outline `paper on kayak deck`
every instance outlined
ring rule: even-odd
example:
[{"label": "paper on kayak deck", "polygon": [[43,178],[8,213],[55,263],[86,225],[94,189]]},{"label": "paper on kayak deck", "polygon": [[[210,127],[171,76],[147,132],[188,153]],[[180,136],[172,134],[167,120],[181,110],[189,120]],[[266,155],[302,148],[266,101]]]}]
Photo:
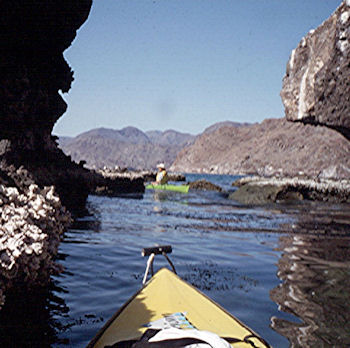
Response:
[{"label": "paper on kayak deck", "polygon": [[167,329],[171,328],[186,329],[194,329],[195,327],[190,323],[186,317],[186,312],[182,313],[183,312],[179,312],[168,315],[167,315],[162,318],[155,321],[150,322],[144,325],[144,327],[155,329]]},{"label": "paper on kayak deck", "polygon": [[184,346],[194,348],[196,347],[201,348],[207,347],[224,348],[232,348],[230,344],[219,336],[218,335],[208,331],[202,331],[194,329],[187,330],[183,330],[176,328],[171,328],[167,329],[160,330],[156,335],[149,339],[149,342],[158,342],[170,340],[179,340],[187,338],[191,338],[204,342],[202,343],[197,343]]}]

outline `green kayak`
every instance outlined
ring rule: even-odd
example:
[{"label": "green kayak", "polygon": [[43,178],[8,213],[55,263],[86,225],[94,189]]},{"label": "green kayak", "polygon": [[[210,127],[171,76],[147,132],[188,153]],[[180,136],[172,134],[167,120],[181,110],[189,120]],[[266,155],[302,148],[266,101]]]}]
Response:
[{"label": "green kayak", "polygon": [[146,184],[146,189],[161,190],[173,191],[178,192],[187,193],[189,189],[189,185],[176,185],[172,184],[156,185],[148,184],[147,186]]}]

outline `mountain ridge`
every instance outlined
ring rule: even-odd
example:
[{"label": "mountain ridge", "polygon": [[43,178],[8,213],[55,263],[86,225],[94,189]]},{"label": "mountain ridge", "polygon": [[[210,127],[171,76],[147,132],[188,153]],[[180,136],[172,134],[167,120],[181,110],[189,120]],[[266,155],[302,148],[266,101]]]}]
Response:
[{"label": "mountain ridge", "polygon": [[164,131],[153,130],[145,132],[135,127],[129,126],[118,130],[104,127],[95,128],[72,137],[60,136],[58,140],[59,147],[76,162],[78,163],[82,160],[86,162],[86,166],[90,168],[101,168],[105,166],[112,167],[118,166],[133,169],[154,169],[160,161],[164,162],[168,167],[174,161],[178,152],[184,147],[192,144],[196,136],[188,133],[179,132],[171,129]]},{"label": "mountain ridge", "polygon": [[197,137],[193,144],[181,150],[170,169],[174,171],[185,172],[223,174],[258,174],[264,176],[299,176],[318,177],[338,179],[350,179],[350,144],[342,135],[335,131],[324,127],[289,122],[283,118],[278,119],[266,119],[260,123],[250,125],[243,127],[223,126],[213,132],[205,133]]}]

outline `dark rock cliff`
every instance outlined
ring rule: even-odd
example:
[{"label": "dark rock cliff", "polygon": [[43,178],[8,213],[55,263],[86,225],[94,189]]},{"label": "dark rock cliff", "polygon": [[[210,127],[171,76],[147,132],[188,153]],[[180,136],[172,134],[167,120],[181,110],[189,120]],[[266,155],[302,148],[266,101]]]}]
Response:
[{"label": "dark rock cliff", "polygon": [[66,105],[59,93],[69,91],[73,78],[73,73],[63,56],[64,50],[69,47],[76,35],[76,30],[84,23],[88,16],[92,2],[92,0],[64,1],[7,0],[0,1],[0,20],[1,40],[0,77],[1,81],[0,100],[1,123],[0,136],[11,140],[15,146],[19,146],[24,150],[51,149],[55,147],[50,137],[53,126],[58,119],[66,110]]},{"label": "dark rock cliff", "polygon": [[73,73],[63,56],[64,50],[69,47],[76,35],[77,29],[86,21],[92,4],[92,0],[66,1],[4,0],[0,2],[0,38],[1,44],[0,67],[0,150],[1,168],[8,173],[11,164],[16,168],[23,166],[28,170],[34,182],[42,186],[55,184],[57,191],[65,205],[70,207],[83,205],[89,191],[87,182],[78,177],[88,175],[82,167],[76,165],[58,149],[54,139],[51,135],[52,129],[56,121],[66,110],[67,106],[58,91],[66,92],[70,89],[73,78]]},{"label": "dark rock cliff", "polygon": [[[51,135],[54,124],[66,110],[67,106],[59,93],[69,91],[73,78],[73,73],[63,56],[64,50],[70,46],[76,35],[77,29],[87,20],[93,0],[65,1],[8,0],[0,2],[0,39],[2,51],[0,57],[0,168],[11,175],[13,168],[25,167],[32,183],[42,186],[55,185],[56,191],[67,208],[74,210],[83,208],[88,194],[97,185],[107,185],[106,180],[96,173],[92,173],[73,162],[57,146],[55,137]],[[117,185],[123,192],[143,190],[142,183],[122,182],[124,183],[111,183],[114,189]],[[17,178],[17,185],[22,186],[28,177]]]},{"label": "dark rock cliff", "polygon": [[301,41],[296,49],[292,51],[287,67],[286,74],[283,80],[283,87],[281,95],[285,108],[286,116],[288,120],[327,126],[337,130],[350,140],[350,18],[350,0],[345,0],[329,18],[315,30],[311,30]]},{"label": "dark rock cliff", "polygon": [[87,195],[100,187],[105,187],[109,194],[121,193],[144,190],[143,181],[126,179],[112,180],[71,161],[57,146],[57,138],[51,135],[54,124],[66,110],[67,106],[59,93],[69,91],[73,78],[73,73],[63,56],[64,50],[69,47],[76,35],[77,30],[87,19],[93,0],[0,0],[0,209],[0,309],[8,292],[12,293],[19,289],[32,291],[37,286],[46,286],[51,274],[59,270],[54,261],[62,234],[71,221],[71,217],[62,204],[75,213],[84,212]]}]

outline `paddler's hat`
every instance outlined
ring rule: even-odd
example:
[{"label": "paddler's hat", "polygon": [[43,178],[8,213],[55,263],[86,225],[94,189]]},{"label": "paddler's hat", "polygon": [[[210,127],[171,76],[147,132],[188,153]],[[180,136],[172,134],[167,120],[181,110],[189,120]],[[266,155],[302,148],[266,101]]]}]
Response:
[{"label": "paddler's hat", "polygon": [[163,163],[159,163],[158,165],[157,163],[157,168],[165,169],[165,164]]}]

